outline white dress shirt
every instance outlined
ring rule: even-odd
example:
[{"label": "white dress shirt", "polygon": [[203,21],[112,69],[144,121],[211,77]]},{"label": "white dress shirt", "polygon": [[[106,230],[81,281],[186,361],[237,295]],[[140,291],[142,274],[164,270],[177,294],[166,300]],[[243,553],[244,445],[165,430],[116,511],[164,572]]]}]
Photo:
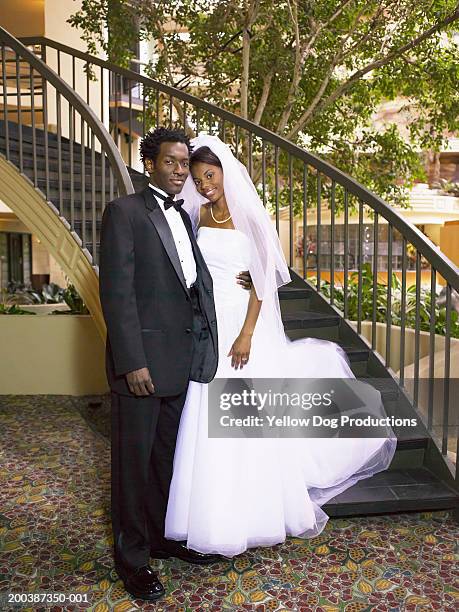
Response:
[{"label": "white dress shirt", "polygon": [[[156,198],[170,228],[176,247],[186,284],[188,288],[196,281],[197,277],[196,265],[189,236],[180,213],[172,206],[165,211],[164,202],[160,197]],[[150,187],[167,197],[169,195],[161,189],[148,183]]]}]

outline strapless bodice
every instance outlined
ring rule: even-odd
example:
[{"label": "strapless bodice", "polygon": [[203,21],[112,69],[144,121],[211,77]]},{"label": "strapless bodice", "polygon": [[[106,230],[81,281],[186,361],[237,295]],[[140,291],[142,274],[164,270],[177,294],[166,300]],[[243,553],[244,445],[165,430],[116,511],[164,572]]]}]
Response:
[{"label": "strapless bodice", "polygon": [[247,302],[250,293],[237,284],[236,276],[239,272],[250,269],[251,249],[249,240],[245,234],[238,230],[201,227],[198,231],[197,241],[213,280],[215,298],[217,307],[223,304],[236,303],[242,301]]}]

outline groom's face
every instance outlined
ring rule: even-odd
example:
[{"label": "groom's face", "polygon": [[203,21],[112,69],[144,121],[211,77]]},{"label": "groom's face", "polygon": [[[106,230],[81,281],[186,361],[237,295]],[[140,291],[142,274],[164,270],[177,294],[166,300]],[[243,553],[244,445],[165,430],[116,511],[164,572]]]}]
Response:
[{"label": "groom's face", "polygon": [[160,146],[159,152],[156,160],[146,160],[146,168],[150,175],[150,182],[164,191],[169,194],[177,194],[181,192],[184,183],[189,173],[189,153],[187,145],[179,142],[163,142]]}]

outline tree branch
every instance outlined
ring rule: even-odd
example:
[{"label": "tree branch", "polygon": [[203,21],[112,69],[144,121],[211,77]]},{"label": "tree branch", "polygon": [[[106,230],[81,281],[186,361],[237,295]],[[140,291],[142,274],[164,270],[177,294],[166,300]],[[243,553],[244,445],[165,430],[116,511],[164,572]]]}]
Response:
[{"label": "tree branch", "polygon": [[[387,64],[394,59],[401,56],[407,51],[414,48],[427,39],[442,28],[459,19],[459,5],[457,5],[455,11],[441,21],[424,32],[408,43],[392,51],[382,58],[371,62],[365,67],[354,72],[349,79],[336,88],[326,99],[320,102],[321,96],[331,77],[331,73],[324,79],[318,92],[309,106],[292,128],[288,134],[288,138],[294,138],[298,133],[306,125],[313,115],[330,105],[346,91],[358,80],[368,73]],[[322,86],[326,81],[325,87]]]},{"label": "tree branch", "polygon": [[292,79],[291,80],[288,94],[284,109],[276,129],[277,133],[282,133],[286,126],[292,112],[302,74],[302,69],[310,51],[323,29],[327,27],[333,23],[351,2],[353,0],[345,0],[330,17],[329,19],[317,25],[314,29],[309,39],[301,46],[300,37],[298,15],[298,5],[297,0],[293,0],[294,4],[292,9],[290,0],[288,0],[289,7],[295,28],[295,60]]},{"label": "tree branch", "polygon": [[251,35],[250,30],[256,20],[259,8],[259,0],[250,0],[247,12],[243,29],[242,48],[242,71],[240,91],[240,95],[241,99],[240,104],[241,112],[241,116],[246,119],[248,118],[248,99],[249,81],[250,59],[250,55]]},{"label": "tree branch", "polygon": [[234,49],[229,48],[230,44],[242,34],[242,30],[239,30],[239,31],[229,38],[229,40],[219,47],[215,52],[210,55],[208,59],[211,60],[215,58],[219,55],[227,50],[228,50],[232,53],[234,53]]},{"label": "tree branch", "polygon": [[275,70],[275,67],[273,66],[268,74],[265,78],[261,95],[253,118],[253,122],[259,125],[265,109],[268,99]]},{"label": "tree branch", "polygon": [[[167,43],[165,39],[164,32],[162,28],[162,24],[158,21],[156,21],[156,26],[158,30],[160,43],[162,44],[163,51],[163,55],[170,84],[175,87],[173,75],[168,52]],[[186,132],[190,137],[194,136],[194,132],[185,116],[179,100],[174,98],[172,103],[175,109],[178,114]]]},{"label": "tree branch", "polygon": [[158,21],[156,21],[156,26],[158,31],[159,37],[159,41],[162,47],[163,51],[163,56],[165,63],[166,68],[169,81],[169,84],[173,86],[174,82],[173,75],[168,52],[167,43],[165,39],[164,32],[162,28],[162,24]]},{"label": "tree branch", "polygon": [[371,39],[378,24],[378,19],[382,14],[384,17],[384,12],[391,3],[388,6],[380,5],[376,13],[373,17],[367,33],[353,43],[348,49],[344,50],[347,42],[352,36],[356,30],[365,7],[360,11],[353,25],[341,45],[343,49],[342,59],[350,55],[359,47],[366,42]]}]

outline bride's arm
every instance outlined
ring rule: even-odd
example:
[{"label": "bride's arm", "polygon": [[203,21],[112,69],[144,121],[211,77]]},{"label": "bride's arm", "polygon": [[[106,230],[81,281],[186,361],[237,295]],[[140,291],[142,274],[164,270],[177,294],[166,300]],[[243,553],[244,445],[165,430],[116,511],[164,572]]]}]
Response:
[{"label": "bride's arm", "polygon": [[251,348],[251,342],[262,304],[262,301],[258,299],[254,288],[252,286],[246,317],[240,333],[233,344],[228,356],[232,356],[231,364],[235,369],[242,368],[248,361]]}]

